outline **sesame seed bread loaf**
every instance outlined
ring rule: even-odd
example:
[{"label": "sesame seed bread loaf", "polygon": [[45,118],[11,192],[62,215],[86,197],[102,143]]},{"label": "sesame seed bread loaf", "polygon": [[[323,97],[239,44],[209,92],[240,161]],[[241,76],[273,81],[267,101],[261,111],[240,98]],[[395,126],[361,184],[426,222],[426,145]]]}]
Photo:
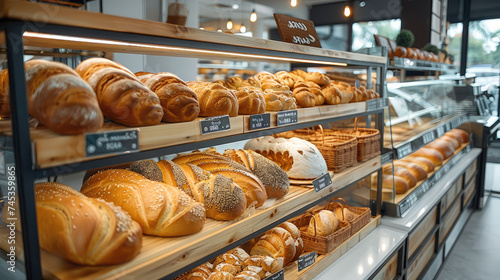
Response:
[{"label": "sesame seed bread loaf", "polygon": [[142,246],[142,233],[140,225],[132,220],[128,214],[117,206],[99,199],[89,198],[75,190],[63,184],[51,182],[35,184],[35,194],[37,218],[40,247],[73,263],[83,265],[107,265],[118,264],[131,259],[138,254]]},{"label": "sesame seed bread loaf", "polygon": [[240,150],[226,149],[223,155],[244,166],[254,173],[257,178],[259,178],[265,188],[268,197],[274,198],[278,198],[282,197],[288,193],[290,185],[290,181],[286,172],[282,170],[278,164],[254,151],[250,150]]},{"label": "sesame seed bread loaf", "polygon": [[180,190],[167,184],[150,180],[139,174],[132,171],[121,169],[109,169],[97,173],[90,177],[82,186],[81,192],[89,197],[100,198],[119,206],[130,214],[133,220],[139,223],[144,233],[149,235],[164,236],[180,236],[195,233],[199,231],[203,228],[205,221],[205,210],[203,206],[200,202],[196,202],[186,194]]}]

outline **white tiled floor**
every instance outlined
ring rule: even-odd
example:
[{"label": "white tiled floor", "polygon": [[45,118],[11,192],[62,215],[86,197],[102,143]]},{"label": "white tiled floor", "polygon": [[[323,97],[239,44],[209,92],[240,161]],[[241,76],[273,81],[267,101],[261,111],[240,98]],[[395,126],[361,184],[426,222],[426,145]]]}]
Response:
[{"label": "white tiled floor", "polygon": [[483,209],[473,213],[443,265],[441,272],[437,275],[436,279],[443,280],[465,280],[476,279],[481,280],[500,279],[500,195],[492,195]]}]

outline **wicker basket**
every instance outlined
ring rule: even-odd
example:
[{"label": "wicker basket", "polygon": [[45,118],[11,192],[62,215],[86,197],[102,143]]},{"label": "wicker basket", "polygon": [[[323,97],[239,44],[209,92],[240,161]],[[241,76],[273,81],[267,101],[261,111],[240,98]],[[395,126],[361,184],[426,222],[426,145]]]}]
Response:
[{"label": "wicker basket", "polygon": [[[357,139],[357,161],[365,161],[380,155],[380,133],[377,129],[361,128],[345,130],[339,130],[338,133],[343,134],[354,135]],[[364,135],[360,135],[360,133],[364,133]]]},{"label": "wicker basket", "polygon": [[301,237],[303,241],[304,245],[304,251],[314,251],[321,254],[326,254],[332,251],[344,242],[348,240],[351,235],[351,225],[347,222],[339,222],[339,228],[333,233],[327,236],[320,236],[314,235],[307,233],[307,228],[310,222],[311,218],[315,218],[312,213],[306,213],[300,217],[290,220],[290,222],[296,225],[300,229],[301,233]]},{"label": "wicker basket", "polygon": [[344,199],[340,198],[333,198],[324,208],[328,210],[334,211],[338,204],[342,207],[347,209],[356,215],[353,220],[349,221],[351,228],[351,235],[353,235],[370,222],[371,216],[371,212],[370,208],[366,207],[355,207],[347,205]]}]

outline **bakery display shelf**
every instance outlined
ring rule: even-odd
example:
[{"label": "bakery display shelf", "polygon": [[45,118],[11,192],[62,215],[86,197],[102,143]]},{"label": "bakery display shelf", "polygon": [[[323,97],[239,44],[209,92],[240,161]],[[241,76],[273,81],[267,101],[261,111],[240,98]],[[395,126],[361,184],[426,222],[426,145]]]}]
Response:
[{"label": "bakery display shelf", "polygon": [[[78,49],[149,54],[156,54],[187,57],[188,56],[209,59],[213,57],[218,59],[225,58],[232,60],[262,60],[268,58],[274,61],[290,62],[294,57],[297,62],[305,62],[309,59],[314,62],[321,61],[331,66],[331,62],[344,63],[355,65],[367,65],[371,64],[382,66],[386,64],[386,57],[368,55],[317,48],[263,39],[208,31],[176,25],[91,12],[47,4],[12,0],[4,0],[0,6],[0,18],[5,19],[30,22],[43,19],[43,24],[27,26],[29,33],[24,35],[25,46]],[[70,28],[64,27],[71,27],[79,29],[85,29],[91,32],[68,32]],[[74,37],[58,36],[63,28],[63,34]],[[87,36],[104,40],[96,42]],[[157,45],[168,45],[171,47],[161,47]],[[32,17],[35,13],[40,17]]]},{"label": "bakery display shelf", "polygon": [[389,66],[388,64],[388,69],[395,70],[399,69],[421,71],[431,71],[454,72],[458,72],[458,66],[456,65],[431,61],[413,59],[396,57],[392,60],[391,60]]},{"label": "bakery display shelf", "polygon": [[174,277],[262,233],[279,224],[304,212],[323,200],[331,199],[339,192],[372,173],[380,168],[380,156],[361,164],[355,169],[336,174],[332,180],[333,184],[319,192],[315,192],[314,189],[291,186],[290,191],[285,197],[276,200],[272,205],[264,209],[256,209],[254,214],[237,221],[219,221],[208,219],[201,232],[183,237],[167,238],[148,236],[143,236],[143,247],[140,253],[132,260],[122,264],[111,266],[80,266],[69,263],[56,256],[41,249],[41,260],[44,277],[52,279],[79,279],[83,278],[100,279],[120,279],[125,276],[135,278],[154,279],[167,276]]},{"label": "bakery display shelf", "polygon": [[439,168],[428,174],[428,179],[418,182],[417,185],[410,190],[403,194],[396,194],[393,203],[386,201],[383,202],[385,209],[385,213],[390,216],[404,217],[413,205],[414,205],[452,168],[472,149],[472,143],[466,143],[456,150],[453,156],[445,160]]},{"label": "bakery display shelf", "polygon": [[[306,268],[299,271],[298,262],[293,262],[285,267],[285,279],[312,279],[322,272],[326,268],[341,258],[347,252],[377,228],[380,223],[380,216],[376,216],[371,218],[370,222],[353,235],[351,237],[328,254],[317,254],[314,264]],[[303,255],[309,253],[304,251]]]},{"label": "bakery display shelf", "polygon": [[[217,144],[225,143],[267,135],[288,130],[307,127],[344,118],[352,118],[356,116],[370,114],[381,108],[366,110],[366,102],[353,103],[336,105],[328,105],[309,108],[297,108],[297,123],[289,125],[277,126],[277,112],[270,112],[270,127],[265,129],[251,130],[249,123],[250,116],[229,117],[231,129],[207,134],[201,134],[201,118],[192,122],[176,123],[163,123],[159,125],[133,128],[124,126],[108,121],[98,133],[137,131],[139,147],[138,152],[151,151],[145,155],[130,156],[135,152],[121,152],[121,156],[116,157],[116,153],[110,152],[109,154],[88,156],[86,150],[89,144],[86,139],[86,135],[63,135],[55,133],[46,128],[31,128],[30,132],[35,164],[40,169],[48,169],[47,172],[58,172],[52,168],[63,165],[70,165],[72,168],[61,168],[57,170],[79,171],[88,167],[81,162],[90,161],[93,168],[97,167],[95,160],[112,157],[116,163],[105,162],[101,165],[104,166],[136,160],[138,158],[156,157],[163,154],[185,150],[192,150]],[[11,122],[3,119],[0,123],[0,135],[12,136]],[[49,175],[42,172],[41,177]]]},{"label": "bakery display shelf", "polygon": [[[424,124],[413,129],[408,127],[406,134],[401,136],[401,138],[410,137],[402,141],[398,140],[394,141],[393,146],[395,150],[395,158],[400,159],[409,155],[416,151],[422,147],[440,137],[445,133],[454,128],[456,128],[463,124],[467,119],[467,115],[460,115],[458,116],[450,116],[432,120]],[[384,139],[384,147],[390,145],[390,139]],[[386,133],[386,137],[391,137],[391,133]],[[405,128],[401,124],[399,128]]]}]

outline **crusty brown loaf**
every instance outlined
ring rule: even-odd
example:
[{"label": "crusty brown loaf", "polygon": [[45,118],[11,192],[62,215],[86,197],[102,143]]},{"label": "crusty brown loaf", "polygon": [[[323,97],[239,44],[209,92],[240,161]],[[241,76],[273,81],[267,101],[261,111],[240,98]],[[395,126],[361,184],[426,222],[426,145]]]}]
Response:
[{"label": "crusty brown loaf", "polygon": [[445,140],[439,138],[424,146],[427,148],[429,148],[437,150],[443,157],[443,159],[446,159],[453,155],[455,151],[452,144],[449,142]]},{"label": "crusty brown loaf", "polygon": [[457,138],[447,135],[444,135],[439,138],[439,139],[448,142],[452,145],[455,150],[459,148],[461,144],[460,143],[458,139],[457,141]]},{"label": "crusty brown loaf", "polygon": [[274,74],[280,83],[284,85],[290,87],[288,88],[293,88],[295,81],[291,75],[286,71],[280,71]]},{"label": "crusty brown loaf", "polygon": [[266,101],[262,91],[253,89],[245,88],[241,88],[237,90],[236,89],[235,94],[238,100],[238,114],[243,115],[260,114],[265,113],[266,109]]},{"label": "crusty brown loaf", "polygon": [[236,150],[228,149],[224,152],[224,156],[228,157],[237,162],[245,166],[259,178],[263,184],[266,190],[267,196],[273,198],[278,198],[282,197],[288,193],[290,185],[290,182],[287,174],[276,163],[254,151],[250,150]]},{"label": "crusty brown loaf", "polygon": [[81,192],[89,197],[101,198],[107,201],[112,202],[121,207],[131,215],[133,220],[137,221],[141,226],[145,234],[160,236],[178,236],[190,234],[200,231],[205,223],[205,210],[202,204],[195,201],[186,194],[175,187],[159,182],[149,180],[137,173],[131,171],[120,169],[111,169],[96,173],[83,184]]},{"label": "crusty brown loaf", "polygon": [[427,178],[427,172],[421,167],[417,164],[412,162],[399,160],[394,160],[396,161],[393,161],[394,166],[400,166],[406,168],[415,177],[418,182]]},{"label": "crusty brown loaf", "polygon": [[401,159],[401,161],[405,161],[414,163],[418,165],[422,168],[428,173],[434,171],[435,167],[434,163],[430,160],[424,157],[420,157],[412,155]]},{"label": "crusty brown loaf", "polygon": [[336,231],[339,225],[339,220],[333,212],[328,210],[322,210],[312,216],[309,222],[306,232],[314,236],[327,236],[331,234]]},{"label": "crusty brown loaf", "polygon": [[35,187],[35,194],[39,241],[42,248],[71,262],[82,265],[109,265],[121,263],[131,259],[138,254],[142,246],[142,231],[138,223],[134,222],[126,212],[110,203],[87,197],[64,184],[50,182],[48,183],[37,183]]},{"label": "crusty brown loaf", "polygon": [[438,151],[434,149],[423,147],[413,153],[412,156],[421,157],[427,158],[427,159],[431,160],[434,165],[438,166],[442,165],[444,159],[442,154]]},{"label": "crusty brown loaf", "polygon": [[325,75],[319,72],[310,72],[305,76],[305,80],[313,82],[321,86],[327,85],[331,82],[329,78]]},{"label": "crusty brown loaf", "polygon": [[243,264],[244,267],[254,266],[256,267],[260,267],[265,271],[265,275],[266,277],[270,275],[271,274],[278,272],[283,266],[279,264],[279,262],[275,259],[269,256],[257,255],[251,255]]},{"label": "crusty brown loaf", "polygon": [[25,63],[28,109],[29,113],[41,123],[57,133],[66,134],[78,134],[97,131],[103,124],[103,115],[99,107],[98,101],[95,94],[89,86],[69,67],[61,63],[57,62],[38,60],[30,60]]},{"label": "crusty brown loaf", "polygon": [[297,260],[301,254],[302,254],[304,245],[301,237],[300,230],[293,223],[289,222],[285,222],[277,226],[286,230],[291,234],[293,239],[294,239],[294,244],[296,249],[296,253],[292,260],[293,261]]},{"label": "crusty brown loaf", "polygon": [[256,243],[251,250],[250,255],[257,255],[268,256],[276,259],[283,258],[283,264],[285,265],[292,261],[295,255],[296,251],[293,238],[289,232],[283,228],[275,227],[265,233]]},{"label": "crusty brown loaf", "polygon": [[461,129],[451,129],[451,130],[445,133],[445,135],[453,137],[461,144],[469,142],[469,134],[465,131]]},{"label": "crusty brown loaf", "polygon": [[226,115],[233,117],[238,115],[238,100],[234,92],[220,84],[216,83],[196,82],[191,82],[187,85],[197,94],[200,106],[200,112],[199,116],[208,117]]},{"label": "crusty brown loaf", "polygon": [[263,279],[260,275],[253,271],[246,270],[237,274],[234,279],[237,280],[259,280]]},{"label": "crusty brown loaf", "polygon": [[336,105],[341,103],[342,101],[343,95],[339,88],[332,83],[331,83],[324,87],[323,86],[322,92],[325,99],[325,103],[331,105]]},{"label": "crusty brown loaf", "polygon": [[232,89],[236,90],[240,87],[241,87],[243,83],[243,79],[239,76],[235,76],[227,78],[225,82],[224,81],[224,86],[230,89]]},{"label": "crusty brown loaf", "polygon": [[[402,178],[398,176],[383,174],[382,179],[382,187],[385,189],[393,190],[394,188],[396,194],[402,194],[406,193],[409,189],[408,183]],[[374,187],[376,188],[377,175],[375,173],[375,176],[372,176],[372,188]]]},{"label": "crusty brown loaf", "polygon": [[300,81],[295,83],[293,90],[293,95],[296,100],[297,104],[301,107],[311,107],[315,106],[315,97],[313,93],[309,90],[309,88],[305,82]]},{"label": "crusty brown loaf", "polygon": [[408,185],[409,189],[415,186],[417,182],[417,179],[413,175],[407,168],[400,166],[394,166],[394,168],[393,169],[391,164],[389,164],[384,166],[383,171],[384,174],[389,175],[394,174],[394,176],[396,176],[400,177],[406,181]]},{"label": "crusty brown loaf", "polygon": [[111,61],[95,58],[90,58],[81,63],[76,70],[84,80],[88,82],[96,94],[100,106],[104,116],[118,123],[128,126],[140,126],[155,125],[161,122],[163,115],[163,111],[158,96],[140,82],[135,75],[130,72],[123,69],[124,67]]},{"label": "crusty brown loaf", "polygon": [[208,262],[196,267],[190,271],[186,278],[188,280],[206,280],[210,275],[213,271],[213,265]]},{"label": "crusty brown loaf", "polygon": [[153,75],[146,80],[144,84],[155,93],[158,97],[164,113],[162,121],[167,122],[186,122],[191,121],[197,118],[200,112],[200,108],[197,95],[186,84],[182,79],[171,73],[164,72]]},{"label": "crusty brown loaf", "polygon": [[0,117],[2,118],[11,117],[10,101],[9,86],[9,82],[8,69],[3,69],[0,73]]},{"label": "crusty brown loaf", "polygon": [[231,273],[220,271],[215,271],[206,279],[209,280],[233,280],[234,278],[234,277]]}]

